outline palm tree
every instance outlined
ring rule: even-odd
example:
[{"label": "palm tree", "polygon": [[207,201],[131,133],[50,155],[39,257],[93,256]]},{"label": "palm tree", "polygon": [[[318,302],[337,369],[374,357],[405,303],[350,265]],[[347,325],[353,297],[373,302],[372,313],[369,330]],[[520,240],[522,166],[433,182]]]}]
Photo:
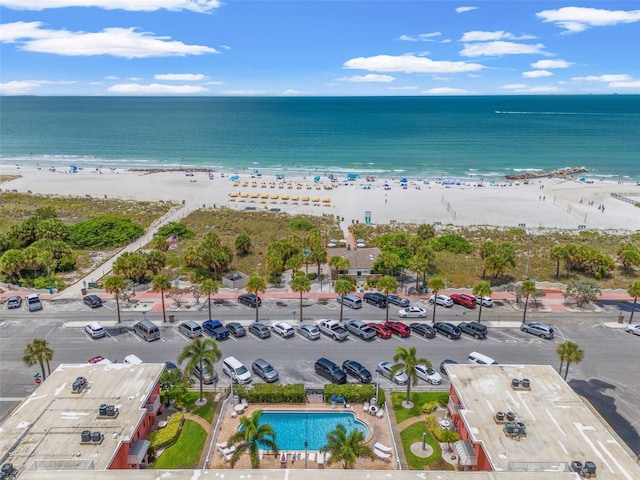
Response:
[{"label": "palm tree", "polygon": [[[334,285],[334,289],[335,293],[342,297],[347,295],[353,290],[353,286],[350,280],[346,279],[338,279]],[[343,308],[344,306],[343,302],[340,302],[340,322],[344,321],[343,320]]]},{"label": "palm tree", "polygon": [[377,285],[377,289],[385,294],[386,298],[386,313],[385,320],[388,321],[389,319],[389,303],[388,298],[389,292],[394,292],[398,287],[398,282],[394,277],[390,276],[383,276],[378,280]]},{"label": "palm tree", "polygon": [[456,442],[460,440],[460,436],[459,435],[456,431],[452,430],[442,430],[440,434],[440,440],[447,443],[448,451],[450,452],[452,451],[451,444]]},{"label": "palm tree", "polygon": [[[252,275],[249,279],[247,284],[245,288],[248,294],[253,294],[257,295],[266,291],[266,284],[265,280],[261,277],[257,275]],[[258,316],[259,302],[256,302],[255,307],[255,322],[258,322],[259,317]]]},{"label": "palm tree", "polygon": [[629,324],[631,324],[633,319],[634,314],[636,307],[638,297],[640,297],[640,281],[636,280],[629,286],[627,291],[634,299],[632,309],[629,320]]},{"label": "palm tree", "polygon": [[244,454],[248,452],[251,463],[251,468],[256,469],[260,469],[260,458],[259,453],[260,447],[264,447],[264,449],[273,451],[274,455],[278,456],[279,450],[276,441],[276,434],[272,427],[268,424],[264,424],[260,425],[260,418],[263,412],[260,408],[252,413],[251,417],[243,416],[240,420],[241,425],[240,429],[229,438],[228,445],[235,446],[235,450],[230,461],[232,469]]},{"label": "palm tree", "polygon": [[43,380],[46,380],[47,374],[44,367],[45,355],[43,351],[42,344],[43,340],[39,339],[35,339],[26,346],[23,352],[22,360],[26,366],[30,367],[36,364],[36,363],[40,365],[40,369],[42,373]]},{"label": "palm tree", "polygon": [[416,293],[419,293],[419,283],[421,276],[423,277],[429,266],[429,260],[424,257],[420,255],[415,255],[409,259],[407,266],[410,270],[416,272],[416,280],[415,287]]},{"label": "palm tree", "polygon": [[523,318],[522,323],[526,322],[526,316],[528,305],[530,295],[535,293],[537,289],[536,284],[534,280],[526,280],[522,282],[520,289],[525,296],[525,304],[523,314]]},{"label": "palm tree", "polygon": [[436,304],[437,306],[436,300],[438,292],[445,288],[445,283],[441,278],[435,277],[429,281],[429,285],[433,292],[434,297],[433,308],[433,316],[432,323],[435,323],[436,315]]},{"label": "palm tree", "polygon": [[342,462],[343,469],[354,469],[356,460],[360,458],[376,459],[371,447],[364,443],[364,434],[359,429],[353,429],[349,434],[343,424],[338,424],[335,429],[327,434],[327,444],[321,447],[320,451],[331,454],[327,462],[328,465],[338,462]]},{"label": "palm tree", "polygon": [[[491,295],[492,291],[491,287],[489,283],[484,281],[482,281],[475,284],[473,288],[473,294],[482,297]],[[481,316],[483,304],[481,300],[479,306],[478,323],[482,322],[481,321]]]},{"label": "palm tree", "polygon": [[123,277],[118,275],[112,275],[105,278],[104,283],[104,288],[107,293],[113,293],[116,301],[117,309],[118,323],[122,322],[121,321],[119,299],[120,294],[125,288],[125,281]]},{"label": "palm tree", "polygon": [[209,315],[208,318],[210,319],[212,318],[211,311],[211,296],[215,294],[219,291],[219,286],[217,282],[210,278],[206,278],[208,279],[203,280],[200,286],[200,291],[205,295],[207,295],[208,299],[208,311]]},{"label": "palm tree", "polygon": [[[177,358],[178,364],[182,364],[185,359],[188,361],[183,371],[183,378],[188,379],[193,375],[196,365],[199,367],[200,372],[203,372],[205,367],[212,372],[214,371],[214,365],[221,357],[221,353],[215,340],[211,339],[202,340],[197,336],[193,341],[184,347]],[[199,402],[203,404],[203,376],[199,374],[200,396]]]},{"label": "palm tree", "polygon": [[551,248],[550,254],[550,258],[556,262],[556,272],[555,276],[557,280],[559,278],[560,262],[565,259],[566,253],[565,248],[561,245],[557,245]]},{"label": "palm tree", "polygon": [[161,294],[161,298],[163,317],[163,322],[166,323],[166,314],[164,296],[164,291],[171,289],[171,282],[165,275],[159,274],[153,278],[152,285],[152,290],[159,290]]},{"label": "palm tree", "polygon": [[309,292],[311,288],[311,283],[307,275],[305,275],[302,271],[298,271],[294,279],[292,280],[291,287],[294,292],[300,292],[300,322],[304,321],[303,320],[303,293]]},{"label": "palm tree", "polygon": [[333,265],[336,270],[336,279],[337,279],[340,271],[343,271],[343,278],[345,277],[348,270],[350,266],[350,262],[347,258],[340,256],[334,256],[330,258],[329,263],[332,267]]},{"label": "palm tree", "polygon": [[408,377],[406,398],[402,405],[406,408],[410,408],[414,405],[410,401],[411,385],[415,386],[418,382],[418,377],[415,370],[415,366],[421,364],[430,368],[432,365],[428,359],[424,358],[416,358],[417,350],[414,346],[407,348],[401,346],[396,348],[396,353],[393,359],[395,363],[391,368],[390,375],[392,379],[399,370],[404,370]]},{"label": "palm tree", "polygon": [[566,366],[565,370],[564,379],[566,380],[568,373],[569,368],[571,363],[580,363],[584,359],[585,355],[585,351],[576,343],[572,341],[567,341],[566,344],[567,344],[565,356]]},{"label": "palm tree", "polygon": [[51,375],[50,362],[52,360],[54,352],[50,347],[46,339],[36,339],[32,341],[37,345],[37,348],[41,355],[47,366],[47,371],[48,375]]}]

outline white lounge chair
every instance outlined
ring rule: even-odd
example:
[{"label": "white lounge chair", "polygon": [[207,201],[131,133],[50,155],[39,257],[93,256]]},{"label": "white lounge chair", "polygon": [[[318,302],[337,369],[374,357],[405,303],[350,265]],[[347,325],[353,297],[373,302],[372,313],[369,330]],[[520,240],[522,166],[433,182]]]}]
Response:
[{"label": "white lounge chair", "polygon": [[259,459],[262,460],[264,456],[264,451],[263,449],[259,449]]},{"label": "white lounge chair", "polygon": [[392,453],[392,448],[390,447],[385,446],[385,445],[378,442],[374,445],[374,449],[377,449],[383,452],[388,453]]},{"label": "white lounge chair", "polygon": [[226,441],[224,442],[216,443],[216,447],[223,448],[227,448],[228,442]]},{"label": "white lounge chair", "polygon": [[387,462],[390,461],[391,455],[390,453],[386,453],[376,448],[374,448],[373,452],[376,456],[377,457]]},{"label": "white lounge chair", "polygon": [[324,468],[324,464],[325,458],[323,453],[318,453],[317,458],[317,462],[318,468]]},{"label": "white lounge chair", "polygon": [[229,453],[227,454],[223,454],[224,461],[227,462],[231,461],[232,457],[233,457],[233,453]]},{"label": "white lounge chair", "polygon": [[363,407],[363,412],[368,412],[369,410],[369,402],[364,402]]},{"label": "white lounge chair", "polygon": [[379,418],[383,418],[384,414],[384,409],[380,408],[376,414],[376,417]]},{"label": "white lounge chair", "polygon": [[308,459],[311,461],[315,461],[316,457],[316,456],[315,452],[310,452],[308,455]]}]

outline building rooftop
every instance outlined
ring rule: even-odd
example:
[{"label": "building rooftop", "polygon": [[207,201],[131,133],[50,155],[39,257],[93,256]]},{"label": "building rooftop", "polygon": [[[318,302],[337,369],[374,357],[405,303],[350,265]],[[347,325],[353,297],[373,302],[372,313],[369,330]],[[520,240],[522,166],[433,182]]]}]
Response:
[{"label": "building rooftop", "polygon": [[[499,471],[520,471],[560,470],[568,467],[572,461],[595,462],[598,480],[640,479],[640,468],[624,447],[612,434],[603,422],[564,381],[552,366],[545,365],[471,365],[455,364],[447,366],[453,389],[457,395],[460,403],[451,407],[458,409],[474,443],[481,443],[494,470]],[[497,412],[515,412],[515,421],[525,423],[526,435],[520,437],[507,435],[504,423],[497,422],[496,417]],[[530,379],[530,388],[512,387],[512,379]]]},{"label": "building rooftop", "polygon": [[[62,364],[17,408],[0,427],[0,453],[3,464],[9,462],[16,468],[27,470],[36,468],[49,469],[59,469],[68,464],[70,468],[101,470],[107,468],[122,442],[128,442],[144,418],[148,399],[164,368],[164,364],[153,364],[131,365],[117,363],[113,364]],[[73,392],[73,384],[79,376],[86,378],[86,386],[78,392]],[[100,405],[114,405],[113,415],[100,415]],[[90,441],[83,440],[82,432],[89,432],[93,435]]]},{"label": "building rooftop", "polygon": [[373,247],[355,248],[351,250],[339,247],[330,249],[329,252],[330,256],[338,256],[344,257],[349,260],[350,263],[349,270],[365,269],[368,270],[372,268],[376,260],[380,254],[380,249]]}]

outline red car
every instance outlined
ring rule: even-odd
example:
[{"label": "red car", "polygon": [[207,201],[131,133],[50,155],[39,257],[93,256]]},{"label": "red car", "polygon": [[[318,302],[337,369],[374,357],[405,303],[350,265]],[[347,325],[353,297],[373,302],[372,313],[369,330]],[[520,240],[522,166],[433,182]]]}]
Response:
[{"label": "red car", "polygon": [[450,297],[455,304],[458,304],[466,307],[472,309],[476,307],[477,302],[475,297],[471,295],[467,294],[459,294],[455,293],[450,295]]},{"label": "red car", "polygon": [[369,325],[368,326],[372,328],[376,333],[377,336],[383,339],[387,339],[391,337],[392,333],[390,329],[385,326],[385,324],[384,324],[372,322],[367,324]]},{"label": "red car", "polygon": [[409,326],[402,322],[390,321],[383,324],[393,333],[402,337],[406,337],[410,336],[410,330]]}]

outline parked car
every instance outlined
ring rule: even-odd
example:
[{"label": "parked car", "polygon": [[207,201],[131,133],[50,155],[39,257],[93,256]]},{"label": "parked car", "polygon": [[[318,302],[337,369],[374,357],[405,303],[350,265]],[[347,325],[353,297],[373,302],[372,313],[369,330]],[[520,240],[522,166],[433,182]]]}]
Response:
[{"label": "parked car", "polygon": [[92,294],[84,296],[83,301],[85,304],[91,308],[94,308],[102,306],[103,302],[102,301],[97,295]]},{"label": "parked car", "polygon": [[442,376],[431,367],[423,364],[417,364],[415,368],[416,375],[421,379],[431,384],[436,385],[442,383]]},{"label": "parked car", "polygon": [[16,309],[21,307],[22,303],[22,298],[19,296],[16,295],[9,297],[7,301],[7,308],[10,309]]},{"label": "parked car", "polygon": [[423,307],[413,306],[398,310],[398,315],[402,318],[427,318],[427,311]]},{"label": "parked car", "polygon": [[532,334],[537,335],[545,339],[552,339],[554,336],[554,331],[552,327],[541,322],[523,322],[520,328],[523,332]]},{"label": "parked car", "polygon": [[345,372],[337,365],[331,361],[323,357],[315,361],[314,368],[315,372],[320,375],[324,377],[333,383],[339,384],[343,384],[347,382],[347,376]]},{"label": "parked car", "polygon": [[480,304],[484,307],[491,307],[493,306],[493,302],[491,297],[487,296],[475,296],[476,302],[479,306]]},{"label": "parked car", "polygon": [[250,324],[248,328],[249,332],[261,339],[267,338],[271,336],[269,329],[264,324],[259,322],[255,322]]},{"label": "parked car", "polygon": [[279,380],[279,375],[277,371],[270,363],[263,359],[259,358],[252,363],[252,371],[265,382],[270,383],[275,382]]},{"label": "parked car", "polygon": [[379,338],[386,339],[391,338],[392,334],[391,330],[384,324],[381,323],[371,322],[367,324],[376,332],[376,334]]},{"label": "parked car", "polygon": [[433,295],[431,295],[429,299],[429,303],[434,303],[434,302],[438,305],[443,306],[448,308],[453,306],[453,301],[449,296],[445,295],[437,295],[437,297]]},{"label": "parked car", "polygon": [[164,365],[165,370],[178,370],[178,366],[175,363],[168,361],[166,362],[165,363],[165,367]]},{"label": "parked car", "polygon": [[86,332],[92,339],[105,337],[106,333],[105,329],[101,326],[99,322],[93,321],[86,324],[84,328]]},{"label": "parked car", "polygon": [[376,371],[386,378],[390,380],[399,385],[406,385],[409,380],[407,375],[402,369],[398,370],[392,378],[391,373],[391,368],[393,365],[389,362],[379,362],[378,366]]},{"label": "parked car", "polygon": [[408,337],[411,333],[410,328],[406,324],[402,322],[389,321],[384,324],[392,333],[400,336],[401,337]]},{"label": "parked car", "polygon": [[461,336],[461,332],[459,328],[455,325],[447,322],[436,322],[433,326],[435,331],[451,339],[459,339]]},{"label": "parked car", "polygon": [[365,293],[363,297],[364,301],[379,308],[386,308],[387,304],[386,296],[379,293]]},{"label": "parked car", "polygon": [[261,298],[254,294],[243,294],[238,297],[238,303],[254,308],[261,306]]},{"label": "parked car", "polygon": [[388,303],[396,305],[402,307],[409,307],[410,305],[410,301],[411,300],[402,298],[397,295],[392,294],[388,295]]},{"label": "parked car", "polygon": [[246,331],[244,327],[239,323],[237,322],[231,322],[225,325],[225,327],[229,330],[230,334],[237,338],[246,336]]},{"label": "parked car", "polygon": [[632,333],[636,335],[640,335],[640,324],[627,324],[625,327],[625,331],[628,333]]},{"label": "parked car", "polygon": [[219,375],[215,369],[212,371],[204,364],[201,372],[199,363],[196,363],[194,370],[194,376],[199,379],[201,379],[204,384],[210,384],[217,383],[219,379]]},{"label": "parked car", "polygon": [[318,340],[320,337],[320,332],[318,328],[314,325],[310,324],[300,324],[297,329],[298,334],[310,340]]},{"label": "parked car", "polygon": [[475,297],[471,295],[455,293],[450,295],[451,300],[456,304],[461,305],[470,309],[475,308],[477,303]]},{"label": "parked car", "polygon": [[442,361],[440,365],[440,372],[445,375],[448,375],[446,368],[447,365],[456,364],[460,363],[458,362],[450,359],[446,359]]},{"label": "parked car", "polygon": [[370,383],[372,379],[372,376],[368,369],[367,369],[362,365],[358,362],[353,360],[347,360],[342,363],[342,369],[349,375],[355,378],[362,383]]},{"label": "parked car", "polygon": [[426,338],[435,338],[436,334],[434,329],[429,325],[422,323],[415,322],[409,325],[410,329],[415,333]]},{"label": "parked car", "polygon": [[38,311],[43,309],[43,307],[38,294],[29,294],[25,297],[27,302],[28,310],[31,312]]},{"label": "parked car", "polygon": [[295,335],[295,331],[293,327],[286,322],[282,321],[280,322],[275,322],[271,328],[273,332],[279,335],[283,338],[287,338]]},{"label": "parked car", "polygon": [[458,327],[462,332],[472,336],[477,339],[484,339],[487,337],[488,331],[487,327],[483,324],[476,322],[473,321],[469,322],[459,322]]},{"label": "parked car", "polygon": [[96,364],[108,364],[113,363],[108,359],[102,356],[97,356],[90,358],[87,363]]},{"label": "parked car", "polygon": [[343,322],[348,331],[352,334],[359,337],[364,340],[370,340],[375,339],[376,335],[375,331],[369,327],[367,323],[362,320],[356,319],[348,319]]}]

